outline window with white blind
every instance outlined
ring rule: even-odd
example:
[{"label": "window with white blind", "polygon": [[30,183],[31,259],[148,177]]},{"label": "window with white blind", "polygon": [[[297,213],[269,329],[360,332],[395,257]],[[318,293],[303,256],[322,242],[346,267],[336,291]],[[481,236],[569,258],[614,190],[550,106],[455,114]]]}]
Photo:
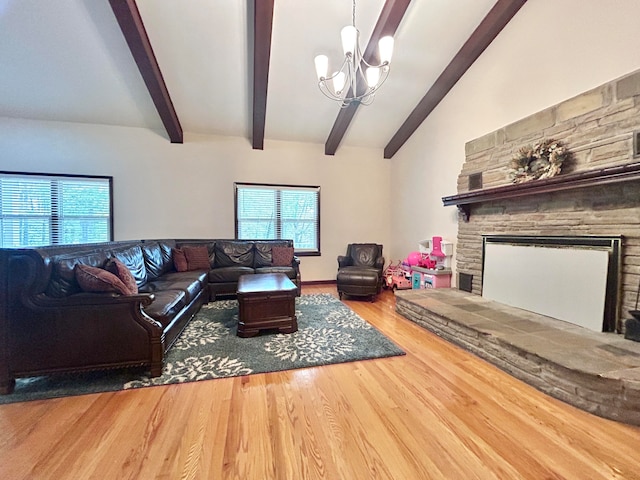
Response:
[{"label": "window with white blind", "polygon": [[79,176],[0,172],[0,247],[30,247],[57,244],[70,244],[108,241],[112,240],[112,177]]},{"label": "window with white blind", "polygon": [[237,239],[293,239],[296,255],[320,255],[320,186],[299,186],[241,183],[234,183],[235,197],[235,233]]}]

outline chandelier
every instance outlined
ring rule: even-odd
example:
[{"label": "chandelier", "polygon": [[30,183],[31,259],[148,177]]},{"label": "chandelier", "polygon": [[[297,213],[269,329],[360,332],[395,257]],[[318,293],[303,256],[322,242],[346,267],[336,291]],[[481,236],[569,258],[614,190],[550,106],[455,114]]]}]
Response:
[{"label": "chandelier", "polygon": [[333,100],[341,102],[341,107],[346,107],[353,103],[368,105],[372,103],[376,92],[387,78],[390,70],[390,61],[392,56],[394,40],[392,36],[385,36],[378,42],[380,65],[371,65],[363,57],[359,44],[359,32],[355,26],[356,1],[353,0],[352,17],[352,24],[343,28],[341,32],[341,37],[344,56],[344,60],[340,69],[328,76],[328,57],[324,55],[315,56],[315,64],[319,87],[323,94]]}]

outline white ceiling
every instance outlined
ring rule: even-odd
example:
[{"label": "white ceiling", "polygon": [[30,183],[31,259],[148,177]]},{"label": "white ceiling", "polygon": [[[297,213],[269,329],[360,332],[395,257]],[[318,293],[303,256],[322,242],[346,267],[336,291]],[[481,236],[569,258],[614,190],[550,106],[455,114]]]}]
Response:
[{"label": "white ceiling", "polygon": [[[107,0],[0,0],[0,116],[163,129],[160,119]],[[250,0],[137,0],[138,8],[184,132],[251,137],[251,79],[247,17]],[[330,62],[337,63],[340,55],[339,30],[351,22],[351,0],[275,0],[265,134],[266,139],[325,143],[340,107],[322,95],[317,86],[312,59],[319,53],[329,54]],[[341,144],[383,148],[497,0],[412,0],[397,31],[390,76],[372,105],[360,108]],[[383,5],[384,0],[358,0],[356,21],[363,51]]]}]

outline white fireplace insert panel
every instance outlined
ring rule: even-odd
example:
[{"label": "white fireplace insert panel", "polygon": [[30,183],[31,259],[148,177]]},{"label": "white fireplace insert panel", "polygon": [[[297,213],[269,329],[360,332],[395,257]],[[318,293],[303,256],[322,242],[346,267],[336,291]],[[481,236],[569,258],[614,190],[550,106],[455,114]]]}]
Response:
[{"label": "white fireplace insert panel", "polygon": [[608,251],[590,248],[580,248],[536,246],[525,246],[487,243],[485,247],[483,275],[482,296],[488,299],[572,323],[598,332],[602,332],[605,302],[608,262]]}]

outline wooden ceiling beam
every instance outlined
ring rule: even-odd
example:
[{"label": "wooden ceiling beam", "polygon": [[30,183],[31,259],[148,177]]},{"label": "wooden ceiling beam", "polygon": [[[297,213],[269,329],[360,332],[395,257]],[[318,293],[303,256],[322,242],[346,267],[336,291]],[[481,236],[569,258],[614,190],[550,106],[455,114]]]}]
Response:
[{"label": "wooden ceiling beam", "polygon": [[389,159],[398,151],[470,67],[526,2],[526,0],[498,0],[497,2],[435,82],[394,135],[384,149],[384,158]]},{"label": "wooden ceiling beam", "polygon": [[254,0],[253,31],[253,102],[252,144],[253,149],[263,149],[264,143],[268,81],[274,5],[274,0]]},{"label": "wooden ceiling beam", "polygon": [[183,132],[181,126],[147,34],[138,9],[135,0],[108,0],[135,61],[172,143],[183,143]]},{"label": "wooden ceiling beam", "polygon": [[[379,40],[386,35],[394,36],[397,29],[408,7],[411,0],[386,0],[370,39],[365,49],[363,57],[369,64],[378,64],[377,53],[377,48]],[[335,121],[325,145],[325,155],[334,155],[346,132],[360,104],[354,102],[344,108],[341,108]],[[359,78],[359,84],[363,80]]]}]

